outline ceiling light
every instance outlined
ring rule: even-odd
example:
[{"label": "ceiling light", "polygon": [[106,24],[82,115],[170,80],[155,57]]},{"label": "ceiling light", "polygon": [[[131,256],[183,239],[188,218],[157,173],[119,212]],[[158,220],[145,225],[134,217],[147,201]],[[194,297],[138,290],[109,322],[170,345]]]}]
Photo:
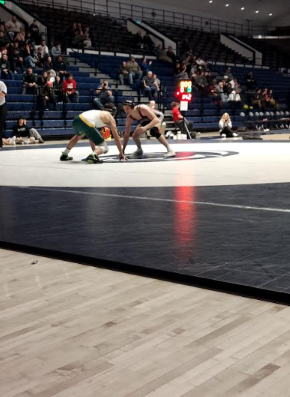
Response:
[{"label": "ceiling light", "polygon": [[226,5],[225,3],[225,7],[229,7],[229,6],[228,2]]},{"label": "ceiling light", "polygon": [[245,8],[246,7],[241,7],[242,12]]},{"label": "ceiling light", "polygon": [[270,13],[269,16],[272,16],[274,14]]},{"label": "ceiling light", "polygon": [[259,12],[259,10],[256,10],[255,13],[258,14]]},{"label": "ceiling light", "polygon": [[209,3],[213,3],[213,0],[210,0]]}]

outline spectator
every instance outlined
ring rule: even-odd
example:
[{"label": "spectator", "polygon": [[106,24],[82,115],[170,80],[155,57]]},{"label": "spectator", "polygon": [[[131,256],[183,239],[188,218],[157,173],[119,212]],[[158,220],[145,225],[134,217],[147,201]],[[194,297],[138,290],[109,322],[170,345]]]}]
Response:
[{"label": "spectator", "polygon": [[144,77],[143,80],[144,93],[148,95],[149,100],[152,100],[154,97],[156,90],[157,90],[156,85],[154,82],[153,73],[150,71],[148,71],[147,76]]},{"label": "spectator", "polygon": [[43,54],[43,51],[40,45],[37,49],[37,50],[34,56],[34,63],[37,67],[42,68],[43,68],[43,65],[45,61],[45,58]]},{"label": "spectator", "polygon": [[139,65],[138,64],[135,60],[134,57],[131,57],[129,61],[127,62],[127,66],[129,74],[129,82],[132,86],[133,82],[133,78],[134,79],[138,80],[142,78],[142,72]]},{"label": "spectator", "polygon": [[[185,63],[183,63],[180,67],[180,71],[175,77],[179,79],[188,79],[189,77],[187,71],[187,67]],[[178,67],[177,66],[176,71],[178,71]]]},{"label": "spectator", "polygon": [[[273,106],[275,110],[277,110],[279,106],[278,103],[277,99],[274,96],[273,90],[271,89],[269,90],[268,91],[268,97],[267,102]],[[267,103],[266,104],[267,106]]]},{"label": "spectator", "polygon": [[93,101],[95,109],[102,110],[103,110],[108,103],[114,104],[114,98],[110,87],[107,80],[104,80],[99,86],[96,91],[96,93],[97,97]]},{"label": "spectator", "polygon": [[63,79],[65,77],[66,71],[67,68],[65,62],[64,64],[63,58],[62,56],[58,56],[55,62],[54,61],[54,65],[53,69],[57,72],[56,73],[60,75],[61,79]]},{"label": "spectator", "polygon": [[253,94],[252,95],[252,105],[256,105],[260,108],[258,109],[262,109],[262,94],[261,89],[257,88]]},{"label": "spectator", "polygon": [[58,42],[57,41],[53,47],[52,47],[51,51],[51,55],[53,59],[54,62],[57,58],[57,57],[61,56],[62,52],[60,43]]},{"label": "spectator", "polygon": [[47,45],[46,44],[45,40],[42,40],[39,47],[37,48],[41,48],[43,57],[46,58],[49,56],[49,50]]},{"label": "spectator", "polygon": [[208,83],[206,76],[205,78],[205,74],[202,70],[202,72],[198,72],[198,74],[196,78],[195,79],[195,83],[197,88],[201,93],[205,93],[207,91]]},{"label": "spectator", "polygon": [[192,122],[187,120],[181,113],[179,109],[180,109],[180,103],[178,102],[172,102],[171,106],[173,119],[176,126],[181,132],[187,135],[188,139],[195,139],[196,135],[193,131],[193,124]]},{"label": "spectator", "polygon": [[217,93],[218,93],[219,96],[221,101],[223,102],[227,102],[227,96],[224,91],[224,85],[222,81],[217,84],[215,88]]},{"label": "spectator", "polygon": [[40,33],[38,25],[36,20],[33,20],[33,21],[29,27],[27,31],[31,33],[31,39],[32,39],[34,43],[39,44],[40,40]]},{"label": "spectator", "polygon": [[172,46],[169,46],[166,53],[167,57],[168,57],[173,61],[171,62],[175,64],[177,59],[176,55],[173,50]]},{"label": "spectator", "polygon": [[212,80],[211,84],[210,82],[207,88],[208,96],[208,97],[214,101],[220,99],[219,93],[217,92],[216,87],[216,80]]},{"label": "spectator", "polygon": [[149,70],[150,65],[152,65],[152,61],[147,62],[147,60],[145,56],[141,59],[140,67],[141,71],[142,69],[143,77],[146,76]]},{"label": "spectator", "polygon": [[134,42],[135,46],[135,47],[139,49],[143,47],[143,41],[142,32],[140,31],[138,31],[133,37]]},{"label": "spectator", "polygon": [[63,84],[60,76],[58,75],[56,75],[55,80],[53,84],[55,94],[57,98],[57,102],[62,102],[63,100],[63,90],[62,86]]},{"label": "spectator", "polygon": [[13,41],[15,37],[20,31],[23,27],[22,23],[18,21],[16,16],[14,14],[11,19],[7,22],[6,22],[5,26],[11,41]]},{"label": "spectator", "polygon": [[24,48],[25,44],[25,39],[26,41],[25,34],[25,30],[23,29],[24,30],[20,29],[22,30],[18,33],[17,34],[14,40],[14,43],[16,40],[19,44],[19,47],[22,48]]},{"label": "spectator", "polygon": [[11,57],[11,68],[12,72],[17,73],[16,69],[17,67],[20,68],[22,73],[24,72],[24,68],[23,64],[24,60],[23,61],[22,51],[19,47],[19,43],[17,42],[16,41],[13,45]]},{"label": "spectator", "polygon": [[253,72],[250,72],[246,75],[245,80],[245,84],[247,91],[254,92],[256,90],[257,86],[257,82],[255,78],[254,77]]},{"label": "spectator", "polygon": [[161,83],[156,74],[153,74],[154,85],[156,86],[156,90],[159,92],[160,91]]},{"label": "spectator", "polygon": [[197,66],[202,68],[202,70],[206,70],[207,69],[207,65],[205,61],[199,57],[198,57],[195,62],[196,62]]},{"label": "spectator", "polygon": [[54,65],[52,61],[52,57],[48,56],[45,62],[44,61],[43,70],[50,71],[48,70],[53,70]]},{"label": "spectator", "polygon": [[121,85],[124,85],[124,80],[127,79],[128,79],[129,72],[128,71],[127,64],[124,60],[122,63],[122,64],[119,69],[119,81]]},{"label": "spectator", "polygon": [[26,122],[26,121],[23,117],[19,117],[17,123],[13,128],[13,134],[16,139],[15,138],[16,143],[28,144],[35,143],[44,143],[44,141],[41,136],[36,129],[27,127]]},{"label": "spectator", "polygon": [[156,50],[156,55],[158,60],[169,63],[172,63],[172,59],[166,55],[168,54],[166,52],[163,48],[162,45],[158,45],[157,49]]},{"label": "spectator", "polygon": [[149,32],[146,32],[143,38],[143,48],[148,51],[153,51],[154,47],[154,43],[150,35],[149,36]]},{"label": "spectator", "polygon": [[10,64],[8,60],[8,57],[6,53],[2,53],[2,58],[0,58],[0,70],[1,74],[0,77],[2,80],[9,79],[14,80],[14,77],[12,72],[10,68]]},{"label": "spectator", "polygon": [[34,56],[33,52],[30,45],[27,43],[23,51],[24,65],[25,63],[26,67],[33,68],[35,67]]},{"label": "spectator", "polygon": [[64,99],[65,100],[68,102],[74,102],[78,103],[79,101],[79,94],[77,90],[76,89],[76,82],[71,74],[68,74],[67,78],[66,79],[63,83],[63,87]]},{"label": "spectator", "polygon": [[228,113],[224,113],[219,121],[220,135],[223,138],[236,137],[239,135],[237,134],[232,132],[232,123],[230,117]]},{"label": "spectator", "polygon": [[36,92],[36,76],[33,72],[33,70],[30,66],[24,74],[23,74],[22,93],[23,94],[30,93],[35,94]]},{"label": "spectator", "polygon": [[229,80],[233,80],[234,77],[233,77],[231,68],[229,67],[228,67],[225,73],[225,76],[227,76]]},{"label": "spectator", "polygon": [[5,33],[2,31],[0,31],[0,49],[6,47],[6,46],[9,42],[9,40],[5,37]]},{"label": "spectator", "polygon": [[2,142],[3,134],[6,118],[7,113],[6,102],[7,88],[4,82],[0,81],[0,151],[2,147]]},{"label": "spectator", "polygon": [[180,49],[180,55],[182,56],[186,53],[190,51],[190,49],[189,44],[187,39],[184,39],[181,44]]},{"label": "spectator", "polygon": [[[83,45],[84,43],[84,48],[88,49],[92,48],[92,42],[90,36],[90,32],[86,30],[84,34],[84,38]],[[85,28],[88,29],[90,28]]]}]

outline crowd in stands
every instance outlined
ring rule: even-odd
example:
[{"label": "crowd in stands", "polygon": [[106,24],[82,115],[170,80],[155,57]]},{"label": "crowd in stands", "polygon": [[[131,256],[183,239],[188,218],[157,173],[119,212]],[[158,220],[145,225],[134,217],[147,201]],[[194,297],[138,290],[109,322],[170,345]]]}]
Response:
[{"label": "crowd in stands", "polygon": [[55,110],[57,102],[65,101],[70,102],[78,102],[79,96],[76,87],[76,82],[71,74],[67,74],[67,66],[63,58],[61,46],[58,41],[49,49],[35,19],[30,26],[26,26],[21,22],[17,20],[16,16],[12,16],[11,20],[0,23],[0,77],[3,81],[8,80],[13,80],[16,73],[23,73],[22,94],[31,94],[36,95],[38,109],[44,111],[50,103]]}]

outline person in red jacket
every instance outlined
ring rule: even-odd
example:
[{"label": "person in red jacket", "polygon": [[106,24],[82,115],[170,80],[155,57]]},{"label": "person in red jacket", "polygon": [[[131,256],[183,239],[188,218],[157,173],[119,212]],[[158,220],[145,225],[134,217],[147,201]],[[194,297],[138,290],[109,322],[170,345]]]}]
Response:
[{"label": "person in red jacket", "polygon": [[78,103],[79,101],[79,94],[77,90],[76,89],[76,82],[71,74],[69,74],[63,83],[63,87],[64,99],[65,100],[68,102],[74,102]]}]

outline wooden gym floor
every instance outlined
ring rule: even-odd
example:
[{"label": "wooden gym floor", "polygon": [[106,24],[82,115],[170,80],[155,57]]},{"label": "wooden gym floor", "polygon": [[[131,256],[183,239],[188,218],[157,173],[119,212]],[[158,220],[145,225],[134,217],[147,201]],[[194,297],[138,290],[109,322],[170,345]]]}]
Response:
[{"label": "wooden gym floor", "polygon": [[0,397],[7,397],[174,397],[233,397],[237,396],[258,397],[288,397],[290,384],[290,307],[147,278],[4,250],[0,250]]}]

